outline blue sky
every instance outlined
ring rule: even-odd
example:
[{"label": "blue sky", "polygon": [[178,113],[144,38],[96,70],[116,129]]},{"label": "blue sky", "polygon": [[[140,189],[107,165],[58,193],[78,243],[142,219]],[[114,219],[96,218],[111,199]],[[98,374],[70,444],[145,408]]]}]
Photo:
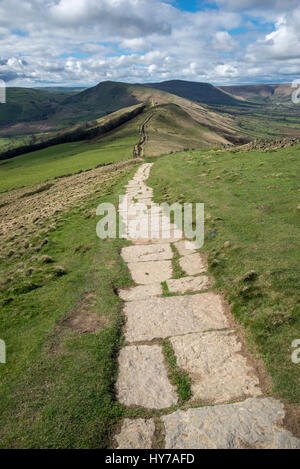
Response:
[{"label": "blue sky", "polygon": [[300,78],[300,0],[207,0],[203,1],[175,0],[46,0],[0,0],[0,79],[5,80],[8,86],[42,86],[46,84],[76,86],[90,86],[104,80],[111,80],[131,82],[146,82],[179,79],[210,82],[217,85],[226,84],[290,82]]}]

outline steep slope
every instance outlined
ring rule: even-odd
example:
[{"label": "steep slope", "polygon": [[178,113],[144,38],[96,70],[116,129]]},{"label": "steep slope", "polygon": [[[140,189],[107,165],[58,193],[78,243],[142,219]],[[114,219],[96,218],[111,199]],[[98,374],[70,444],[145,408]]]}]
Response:
[{"label": "steep slope", "polygon": [[39,89],[21,88],[11,88],[7,88],[6,97],[6,104],[0,105],[0,126],[19,123],[17,122],[35,121],[47,119],[55,110],[69,95],[73,95],[75,93],[73,92],[51,91]]},{"label": "steep slope", "polygon": [[257,102],[272,102],[276,103],[289,102],[291,101],[291,95],[293,91],[291,84],[259,84],[257,85],[250,85],[232,86],[228,86],[220,87],[222,90],[242,99]]},{"label": "steep slope", "polygon": [[143,129],[145,134],[144,143],[143,156],[156,156],[169,153],[222,144],[227,146],[231,142],[225,138],[225,134],[219,129],[219,134],[207,126],[201,124],[191,117],[191,115],[178,105],[173,103],[160,105],[153,108],[149,111],[147,120],[145,120],[145,125]]},{"label": "steep slope", "polygon": [[[232,126],[232,122],[229,118],[225,119],[222,115],[219,122],[216,118],[220,117],[216,114],[208,112],[207,117],[199,106],[179,97],[180,104],[174,102],[155,104],[153,100],[144,111],[117,128],[102,137],[98,137],[93,141],[115,141],[121,138],[126,138],[136,133],[139,128],[140,139],[135,144],[133,154],[136,156],[147,157],[187,150],[212,146],[227,145],[237,142],[244,143],[249,141],[238,134]],[[196,107],[194,109],[188,106],[192,104]]]},{"label": "steep slope", "polygon": [[236,124],[235,119],[228,115],[221,114],[220,112],[215,112],[197,103],[181,97],[159,90],[157,90],[144,86],[135,85],[132,92],[140,102],[148,102],[151,106],[156,106],[164,104],[174,104],[178,106],[193,118],[193,120],[215,132],[222,135],[226,135],[231,142],[239,141],[240,130]]},{"label": "steep slope", "polygon": [[101,117],[123,108],[140,103],[132,94],[131,89],[131,85],[124,83],[105,81],[91,88],[85,90],[75,95],[68,97],[52,118],[59,119],[82,116],[90,118]]},{"label": "steep slope", "polygon": [[196,102],[215,105],[241,105],[241,101],[232,96],[227,92],[208,83],[194,82],[179,80],[172,80],[159,83],[150,83],[145,85],[145,86],[164,91],[190,100]]},{"label": "steep slope", "polygon": [[[167,92],[142,85],[134,85],[130,84],[107,81],[98,84],[97,86],[87,89],[81,92],[69,95],[54,107],[49,106],[47,115],[47,106],[43,105],[42,112],[36,114],[32,113],[32,119],[36,122],[16,123],[12,123],[0,129],[0,135],[16,134],[22,130],[22,133],[26,133],[26,128],[33,134],[36,128],[38,132],[41,132],[41,123],[47,132],[51,130],[66,128],[73,126],[77,123],[101,118],[113,112],[141,103],[146,103],[150,106],[172,103],[178,105],[197,122],[212,129],[217,133],[225,134],[234,136],[239,132],[234,121],[230,116],[226,116],[216,112],[211,111],[197,103],[191,101],[187,99]],[[44,96],[52,95],[47,92],[38,90],[30,90],[36,93],[37,100],[33,99],[32,104],[36,103],[41,95]],[[225,93],[219,91],[213,87],[211,87],[215,92],[228,97]],[[18,118],[22,121],[22,115]],[[12,122],[15,118],[16,117],[12,117]],[[58,98],[61,99],[61,93]]]}]

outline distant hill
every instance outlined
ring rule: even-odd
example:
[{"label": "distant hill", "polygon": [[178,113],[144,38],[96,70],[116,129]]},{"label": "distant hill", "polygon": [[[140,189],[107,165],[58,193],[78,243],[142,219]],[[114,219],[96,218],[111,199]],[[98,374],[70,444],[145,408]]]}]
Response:
[{"label": "distant hill", "polygon": [[74,92],[71,93],[58,91],[51,91],[39,89],[8,87],[6,91],[6,104],[0,105],[0,126],[14,124],[25,121],[35,121],[47,119],[68,96],[73,94]]},{"label": "distant hill", "polygon": [[[299,113],[296,106],[274,106],[279,103],[289,103],[292,89],[289,85],[258,85],[223,87],[219,88],[206,83],[173,80],[168,82],[145,84],[132,84],[109,81],[102,82],[95,86],[81,91],[64,89],[65,91],[46,89],[8,88],[7,103],[0,106],[0,137],[21,137],[36,134],[32,139],[56,141],[57,133],[60,139],[66,137],[65,132],[77,137],[84,131],[99,126],[92,122],[100,119],[132,106],[144,105],[146,109],[157,109],[148,130],[151,134],[153,127],[152,142],[156,139],[155,132],[161,132],[159,140],[166,152],[168,148],[178,149],[202,146],[204,144],[218,144],[241,143],[249,138],[263,137],[265,135],[279,135],[299,136]],[[163,129],[168,119],[168,131]],[[193,135],[189,132],[193,128]]]},{"label": "distant hill", "polygon": [[[195,112],[202,115],[202,121],[209,117],[206,110],[196,103],[201,101],[213,104],[221,104],[226,102],[232,105],[236,100],[226,93],[208,84],[194,83],[176,81],[167,83],[179,84],[178,86],[170,87],[169,91],[145,85],[136,85],[125,83],[105,81],[93,87],[80,91],[50,91],[43,89],[8,88],[7,104],[0,107],[0,135],[7,136],[17,134],[26,134],[26,128],[30,134],[36,132],[40,133],[71,126],[81,122],[100,118],[120,109],[146,102],[158,105],[169,103],[174,103],[189,109],[194,108]],[[192,96],[195,105],[191,105],[191,99],[185,96]],[[174,88],[174,95],[169,92]],[[186,92],[181,92],[183,86]]]},{"label": "distant hill", "polygon": [[256,85],[227,86],[220,87],[222,90],[242,99],[255,102],[275,102],[273,103],[290,102],[291,100],[291,95],[293,91],[291,84],[258,84]]},{"label": "distant hill", "polygon": [[230,138],[234,138],[232,134],[227,134],[215,120],[216,128],[211,128],[207,120],[206,125],[199,122],[189,114],[188,110],[176,104],[170,103],[153,107],[149,111],[149,119],[146,125],[146,131],[147,137],[144,148],[144,156],[157,156],[166,153],[175,152],[223,144],[227,145],[231,143]]},{"label": "distant hill", "polygon": [[140,103],[133,95],[131,91],[132,86],[125,83],[114,82],[110,81],[106,81],[98,84],[81,92],[68,97],[57,110],[53,118],[60,119],[82,116],[87,116],[90,118],[101,117],[116,111],[122,108],[138,104]]},{"label": "distant hill", "polygon": [[208,83],[194,82],[179,80],[172,80],[159,83],[150,83],[143,85],[145,86],[164,91],[199,103],[217,105],[240,105],[241,101],[232,96],[227,92]]}]

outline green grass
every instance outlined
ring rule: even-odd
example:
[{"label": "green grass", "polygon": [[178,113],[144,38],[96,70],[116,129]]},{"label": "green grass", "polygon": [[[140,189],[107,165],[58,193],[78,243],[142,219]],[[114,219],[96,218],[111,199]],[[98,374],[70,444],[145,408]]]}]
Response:
[{"label": "green grass", "polygon": [[169,377],[172,383],[176,386],[178,395],[182,403],[189,400],[191,397],[191,380],[188,373],[178,367],[176,357],[170,341],[166,339],[162,341],[163,351],[167,361],[169,370]]},{"label": "green grass", "polygon": [[100,164],[119,161],[131,158],[133,153],[133,147],[139,137],[129,136],[121,139],[90,144],[84,142],[68,143],[51,147],[38,151],[19,156],[11,159],[0,162],[0,192],[24,186],[32,185],[43,182],[47,179],[67,174],[72,174],[82,170],[90,169]]},{"label": "green grass", "polygon": [[[120,314],[122,303],[116,293],[116,288],[130,286],[132,282],[127,268],[119,255],[124,240],[112,240],[100,241],[96,235],[96,218],[85,218],[86,211],[96,207],[99,202],[116,202],[122,187],[137,168],[129,166],[121,177],[117,172],[113,184],[99,181],[101,193],[93,194],[89,200],[69,212],[55,215],[45,225],[56,223],[56,229],[46,234],[38,233],[29,241],[38,245],[47,235],[48,242],[37,255],[27,250],[21,259],[14,256],[1,262],[1,279],[7,279],[7,285],[2,285],[0,320],[0,336],[7,343],[7,364],[0,367],[0,448],[104,448],[109,446],[114,426],[124,414],[124,409],[116,400],[114,394],[114,384],[116,377],[116,356],[122,340],[123,318]],[[103,320],[103,327],[94,333],[82,334],[65,326],[63,320],[79,308],[86,294],[95,294],[96,304],[89,306],[88,310],[97,313]],[[34,269],[29,278],[26,272],[28,268]]]},{"label": "green grass", "polygon": [[49,106],[52,109],[56,107],[74,93],[69,92],[53,91],[47,91],[39,89],[20,88],[8,87],[6,91],[6,104],[0,107],[0,125],[6,125],[12,123],[24,121],[31,121],[43,119],[46,117],[49,112]]},{"label": "green grass", "polygon": [[184,272],[179,263],[180,256],[177,250],[174,245],[171,244],[171,246],[173,253],[172,263],[173,273],[173,278],[177,279],[181,278],[185,276]]},{"label": "green grass", "polygon": [[[155,201],[172,203],[180,201],[193,202],[204,202],[206,215],[204,252],[208,254],[209,271],[215,276],[217,288],[224,292],[227,300],[231,302],[233,315],[244,326],[249,345],[255,347],[262,356],[273,381],[273,392],[292,403],[300,403],[300,366],[291,362],[292,340],[300,338],[299,268],[300,262],[300,212],[299,208],[300,184],[297,176],[300,170],[299,157],[299,146],[268,152],[241,152],[227,151],[219,153],[198,151],[157,158],[151,171],[149,185],[154,187]],[[252,270],[257,274],[247,278],[247,273]],[[226,249],[223,244],[230,240],[231,247]]]},{"label": "green grass", "polygon": [[0,146],[1,146],[9,144],[11,139],[7,138],[0,138]]},{"label": "green grass", "polygon": [[242,107],[234,106],[209,106],[218,113],[227,114],[234,118],[238,129],[240,133],[253,139],[257,138],[261,138],[274,140],[274,138],[281,138],[284,136],[295,137],[300,138],[300,125],[299,120],[300,114],[299,106],[291,105],[287,104],[278,106],[270,103],[265,103],[258,105],[253,105],[249,104]]}]

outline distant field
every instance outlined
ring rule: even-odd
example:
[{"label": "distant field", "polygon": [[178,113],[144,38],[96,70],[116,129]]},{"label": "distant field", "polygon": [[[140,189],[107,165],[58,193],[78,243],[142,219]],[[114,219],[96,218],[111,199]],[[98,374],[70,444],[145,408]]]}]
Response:
[{"label": "distant field", "polygon": [[208,106],[212,109],[227,116],[231,116],[234,120],[238,128],[239,132],[252,139],[261,138],[273,139],[279,137],[300,137],[300,110],[299,106],[284,104],[279,105],[272,103],[264,103],[263,105],[253,104],[241,107],[235,106]]},{"label": "distant field", "polygon": [[[149,185],[154,187],[155,202],[204,202],[206,215],[204,252],[208,254],[209,269],[216,279],[216,287],[222,290],[233,306],[232,310],[237,320],[243,324],[250,344],[254,345],[262,356],[273,379],[273,388],[275,393],[290,402],[300,404],[300,366],[291,362],[292,341],[300,338],[300,305],[299,301],[300,257],[300,185],[298,176],[300,171],[299,146],[264,153],[257,151],[248,152],[226,151],[222,152],[196,151],[157,158],[151,171]],[[229,249],[223,246],[227,240],[230,244]]]},{"label": "distant field", "polygon": [[66,174],[72,174],[81,170],[91,169],[99,164],[119,161],[128,159],[132,157],[134,144],[138,141],[138,136],[127,136],[117,140],[101,142],[92,144],[83,142],[69,143],[55,146],[0,162],[0,192],[24,186],[36,184],[44,181],[47,179]]}]

